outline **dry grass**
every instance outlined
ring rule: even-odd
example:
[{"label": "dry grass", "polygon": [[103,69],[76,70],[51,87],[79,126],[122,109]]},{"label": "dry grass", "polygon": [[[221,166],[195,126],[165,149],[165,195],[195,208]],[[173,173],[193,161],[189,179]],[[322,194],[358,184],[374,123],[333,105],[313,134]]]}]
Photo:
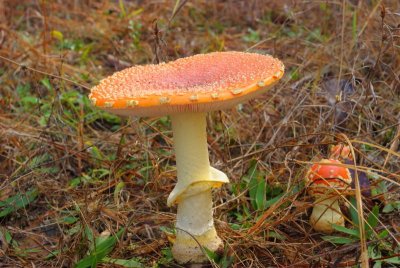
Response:
[{"label": "dry grass", "polygon": [[[338,267],[373,264],[380,258],[384,259],[400,254],[400,210],[383,213],[382,209],[400,198],[400,146],[400,3],[396,1],[232,1],[176,1],[141,1],[22,1],[0,0],[0,201],[36,188],[38,195],[29,205],[0,218],[0,267],[70,267],[85,256],[90,247],[89,230],[96,236],[107,231],[113,233],[125,226],[125,233],[108,256],[119,259],[136,258],[147,267],[180,267],[168,259],[169,241],[160,226],[173,227],[175,210],[166,207],[166,199],[174,184],[175,176],[170,127],[167,118],[143,119],[121,119],[93,109],[86,98],[89,88],[105,76],[131,65],[165,61],[195,54],[221,50],[235,50],[268,53],[282,59],[286,66],[286,74],[282,82],[262,97],[228,111],[208,115],[209,147],[213,165],[227,173],[232,183],[215,192],[216,225],[227,246],[225,255],[233,257],[232,267]],[[375,203],[380,209],[377,232],[387,229],[390,234],[384,238],[367,238],[343,245],[334,245],[321,239],[321,234],[313,231],[308,222],[312,201],[304,189],[303,178],[310,163],[328,155],[328,145],[340,142],[350,142],[354,148],[359,169],[373,169],[380,177],[370,182],[376,195],[362,198],[365,219]],[[269,185],[267,193],[268,200],[283,192],[282,198],[265,210],[255,210],[249,197],[246,173],[256,162],[258,175]],[[381,248],[382,256],[364,255],[360,258],[362,246],[375,247]],[[352,226],[349,209],[343,206],[348,228]],[[47,257],[52,252],[56,252],[54,257]],[[102,263],[105,268],[113,265]]]}]

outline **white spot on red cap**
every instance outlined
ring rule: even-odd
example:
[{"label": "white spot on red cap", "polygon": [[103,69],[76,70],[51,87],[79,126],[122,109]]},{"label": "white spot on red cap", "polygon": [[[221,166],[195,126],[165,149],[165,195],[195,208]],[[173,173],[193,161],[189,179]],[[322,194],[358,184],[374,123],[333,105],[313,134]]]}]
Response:
[{"label": "white spot on red cap", "polygon": [[219,95],[219,94],[215,92],[211,94],[211,98],[214,99],[218,99]]},{"label": "white spot on red cap", "polygon": [[244,90],[240,88],[236,88],[236,89],[231,90],[231,92],[233,95],[237,95],[242,93],[243,91]]},{"label": "white spot on red cap", "polygon": [[138,105],[140,103],[136,100],[130,100],[126,101],[126,106],[129,107],[133,107]]},{"label": "white spot on red cap", "polygon": [[196,95],[192,95],[189,97],[190,101],[197,101],[198,100],[198,96]]},{"label": "white spot on red cap", "polygon": [[114,103],[115,102],[110,102],[112,101],[108,102],[104,102],[104,107],[109,108],[113,107]]},{"label": "white spot on red cap", "polygon": [[168,104],[170,102],[170,98],[168,97],[162,97],[159,99],[161,105],[162,104]]}]

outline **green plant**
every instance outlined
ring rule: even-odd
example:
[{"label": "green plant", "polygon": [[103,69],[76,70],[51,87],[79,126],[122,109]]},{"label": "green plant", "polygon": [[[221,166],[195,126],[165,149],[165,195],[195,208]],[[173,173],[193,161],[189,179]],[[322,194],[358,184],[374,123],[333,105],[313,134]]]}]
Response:
[{"label": "green plant", "polygon": [[255,43],[260,42],[261,38],[260,33],[256,30],[254,30],[248,27],[247,34],[243,36],[243,40],[250,43]]},{"label": "green plant", "polygon": [[206,248],[204,248],[205,251],[209,259],[214,263],[220,268],[228,268],[232,264],[234,260],[233,256],[229,255],[228,254],[227,248],[225,246],[224,251],[225,252],[221,255],[209,250]]},{"label": "green plant", "polygon": [[279,187],[275,187],[268,185],[265,178],[265,174],[258,170],[257,165],[257,161],[253,160],[250,165],[250,167],[246,175],[243,179],[248,183],[248,188],[251,205],[254,210],[262,211],[268,208],[276,202],[283,196],[282,189]]},{"label": "green plant", "polygon": [[41,250],[37,248],[26,248],[22,246],[16,241],[12,235],[8,230],[4,228],[0,228],[0,240],[2,243],[2,248],[10,248],[16,256],[21,257],[23,258],[35,253],[40,252]]},{"label": "green plant", "polygon": [[[261,171],[257,161],[256,160],[252,160],[246,173],[240,181],[239,183],[232,185],[232,191],[234,195],[239,195],[244,191],[248,191],[249,203],[244,203],[236,209],[229,212],[230,217],[234,218],[234,221],[230,223],[231,228],[235,230],[250,228],[254,223],[255,218],[267,209],[277,202],[283,197],[284,193],[282,188],[278,186],[272,186],[267,183],[266,178],[266,172]],[[293,193],[298,190],[297,188],[291,190]],[[257,215],[255,216],[254,211]]]},{"label": "green plant", "polygon": [[174,259],[172,253],[171,248],[168,247],[166,248],[161,249],[161,252],[162,256],[153,267],[154,268],[164,267],[168,267],[171,266],[172,263],[174,263]]},{"label": "green plant", "polygon": [[141,48],[140,44],[142,31],[142,24],[140,21],[130,20],[129,21],[129,26],[128,24],[129,34],[132,40],[132,44],[135,49],[139,49]]},{"label": "green plant", "polygon": [[111,258],[107,256],[111,253],[115,246],[117,242],[122,236],[124,232],[123,228],[118,231],[115,235],[106,235],[95,238],[91,230],[86,226],[85,232],[87,239],[90,244],[89,251],[86,257],[82,259],[76,264],[76,268],[96,267],[98,263],[103,263],[116,264],[124,267],[139,268],[144,267],[139,261],[133,258],[128,260]]},{"label": "green plant", "polygon": [[34,188],[24,193],[20,192],[19,192],[15,195],[6,199],[7,200],[1,201],[0,202],[0,218],[4,217],[20,209],[25,207],[29,204],[33,202],[37,197],[39,192],[36,188]]},{"label": "green plant", "polygon": [[[379,208],[376,204],[372,209],[367,218],[365,224],[365,232],[368,243],[368,253],[370,260],[372,260],[374,264],[373,268],[380,268],[384,263],[387,265],[396,265],[400,264],[400,257],[397,255],[400,250],[400,246],[393,248],[391,243],[388,242],[389,234],[389,230],[386,228],[376,232],[379,222]],[[360,231],[358,227],[358,220],[355,197],[350,199],[351,204],[350,211],[353,227],[349,228],[343,226],[333,225],[333,229],[347,236],[323,236],[322,239],[331,243],[339,245],[351,244],[359,242],[360,238]]]}]

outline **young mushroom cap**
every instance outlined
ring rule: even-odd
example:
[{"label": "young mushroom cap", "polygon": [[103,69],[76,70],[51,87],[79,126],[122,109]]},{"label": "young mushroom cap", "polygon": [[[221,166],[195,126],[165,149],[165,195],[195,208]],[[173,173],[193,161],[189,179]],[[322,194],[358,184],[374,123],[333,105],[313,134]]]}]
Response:
[{"label": "young mushroom cap", "polygon": [[306,176],[306,181],[309,185],[308,187],[308,191],[312,196],[320,195],[324,195],[328,192],[337,191],[341,191],[349,188],[352,180],[351,175],[348,168],[344,167],[340,161],[333,159],[322,159],[321,161],[312,165],[308,172]]},{"label": "young mushroom cap", "polygon": [[345,193],[346,189],[350,188],[351,176],[349,171],[340,161],[332,159],[324,159],[319,162],[312,165],[306,176],[306,181],[308,184],[308,193],[316,198],[311,216],[310,217],[310,223],[316,231],[319,231],[325,233],[330,233],[335,230],[333,224],[341,226],[344,226],[344,218],[341,212],[339,204],[339,196],[344,193]]},{"label": "young mushroom cap", "polygon": [[200,54],[166,63],[135,66],[115,73],[102,81],[92,89],[89,97],[94,105],[120,115],[154,116],[167,115],[183,112],[206,112],[228,108],[262,93],[270,86],[276,82],[283,76],[284,66],[281,61],[270,56],[253,53],[235,52],[216,52],[207,54]]}]

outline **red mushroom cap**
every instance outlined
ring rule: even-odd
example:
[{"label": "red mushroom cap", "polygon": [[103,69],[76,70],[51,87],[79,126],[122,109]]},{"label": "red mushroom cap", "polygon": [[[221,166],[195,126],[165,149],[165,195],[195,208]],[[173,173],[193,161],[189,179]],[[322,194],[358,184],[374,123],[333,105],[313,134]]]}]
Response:
[{"label": "red mushroom cap", "polygon": [[348,168],[344,167],[340,161],[333,159],[322,159],[321,161],[312,165],[308,172],[306,176],[306,180],[309,184],[308,190],[311,195],[315,195],[324,194],[331,189],[335,189],[341,191],[349,187],[352,180],[351,175]]},{"label": "red mushroom cap", "polygon": [[284,72],[284,66],[281,61],[270,56],[252,53],[234,52],[216,52],[207,54],[200,54],[165,63],[136,66],[115,73],[111,76],[102,80],[99,84],[91,89],[90,98],[94,105],[105,110],[122,115],[153,116],[172,114],[183,112],[205,112],[224,109],[262,94],[282,77]]}]

